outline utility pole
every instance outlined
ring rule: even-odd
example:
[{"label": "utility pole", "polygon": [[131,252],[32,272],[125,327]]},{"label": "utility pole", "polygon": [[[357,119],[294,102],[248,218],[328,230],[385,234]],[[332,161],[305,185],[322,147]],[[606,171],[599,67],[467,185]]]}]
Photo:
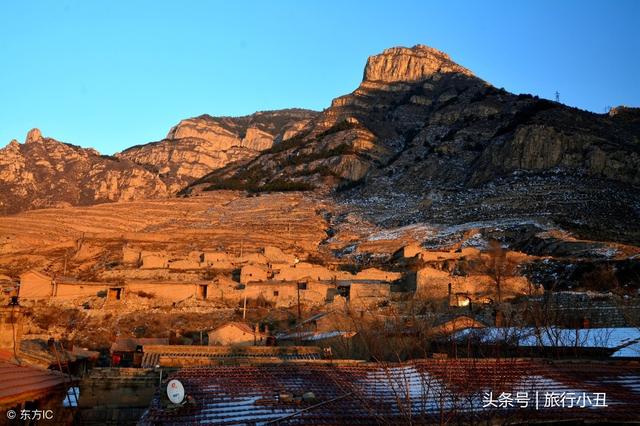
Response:
[{"label": "utility pole", "polygon": [[298,346],[300,345],[301,329],[301,319],[300,298],[300,284],[298,281],[297,286],[297,309],[298,319],[296,329],[296,345]]},{"label": "utility pole", "polygon": [[297,305],[298,321],[300,324],[301,319],[301,315],[300,298],[300,284],[298,281],[297,286]]},{"label": "utility pole", "polygon": [[246,289],[245,290],[244,300],[243,307],[243,321],[246,317],[246,306],[247,302]]}]

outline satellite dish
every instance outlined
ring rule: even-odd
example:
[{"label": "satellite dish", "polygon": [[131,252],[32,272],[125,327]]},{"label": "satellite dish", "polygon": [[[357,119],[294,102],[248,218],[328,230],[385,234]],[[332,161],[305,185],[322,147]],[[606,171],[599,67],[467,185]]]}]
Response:
[{"label": "satellite dish", "polygon": [[182,384],[179,380],[174,379],[169,381],[167,385],[167,394],[170,401],[175,404],[179,404],[183,401],[185,396],[185,392],[184,388]]}]

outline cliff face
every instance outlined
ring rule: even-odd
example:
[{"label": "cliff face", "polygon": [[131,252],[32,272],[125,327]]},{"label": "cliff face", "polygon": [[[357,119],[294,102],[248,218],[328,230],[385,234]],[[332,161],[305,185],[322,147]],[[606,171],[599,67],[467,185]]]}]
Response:
[{"label": "cliff face", "polygon": [[116,155],[117,157],[127,159],[158,172],[162,180],[167,184],[170,191],[175,193],[193,181],[212,171],[238,161],[253,158],[261,152],[296,135],[317,114],[312,111],[296,109],[278,111],[260,112],[244,117],[212,117],[207,115],[183,120],[171,129],[164,140],[130,148]]},{"label": "cliff face", "polygon": [[33,129],[28,134],[23,145],[14,140],[0,151],[0,212],[7,214],[35,208],[71,205],[84,205],[103,202],[161,197],[168,195],[166,185],[154,174],[131,162],[101,155],[93,149],[85,149],[42,136],[38,129]]},{"label": "cliff face", "polygon": [[422,45],[417,45],[412,48],[396,47],[384,50],[381,54],[369,57],[364,71],[363,82],[381,82],[385,83],[400,82],[417,82],[422,81],[437,73],[459,73],[472,76],[472,72],[452,61],[448,55],[436,49]]},{"label": "cliff face", "polygon": [[411,48],[392,48],[368,59],[362,83],[353,93],[338,98],[299,135],[288,143],[265,151],[254,159],[223,168],[203,178],[187,190],[246,186],[252,189],[291,188],[333,190],[337,200],[365,210],[380,224],[400,225],[421,221],[444,223],[500,219],[545,218],[590,235],[616,236],[629,240],[640,240],[640,231],[632,224],[640,219],[640,128],[634,108],[616,109],[610,114],[594,114],[528,95],[516,95],[494,87],[453,62],[446,54],[423,46]]}]

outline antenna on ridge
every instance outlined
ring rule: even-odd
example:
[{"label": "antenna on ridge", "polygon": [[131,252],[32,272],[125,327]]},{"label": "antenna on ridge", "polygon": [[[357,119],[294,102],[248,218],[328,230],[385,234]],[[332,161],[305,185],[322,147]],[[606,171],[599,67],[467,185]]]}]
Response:
[{"label": "antenna on ridge", "polygon": [[555,101],[559,103],[560,101],[560,94],[557,90],[555,93]]}]

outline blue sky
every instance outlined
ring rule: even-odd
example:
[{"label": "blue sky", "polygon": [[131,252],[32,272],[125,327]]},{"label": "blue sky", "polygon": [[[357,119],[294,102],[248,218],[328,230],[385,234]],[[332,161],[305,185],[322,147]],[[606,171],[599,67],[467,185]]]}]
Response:
[{"label": "blue sky", "polygon": [[213,115],[244,115],[255,111],[291,107],[325,109],[333,98],[351,91],[359,84],[367,57],[391,46],[426,44],[442,50],[492,84],[517,93],[531,93],[551,99],[557,89],[564,103],[601,113],[607,105],[640,105],[640,31],[640,1],[388,1],[271,1],[267,2],[163,1],[30,1],[4,1],[0,6],[0,147],[14,138],[23,141],[28,129],[39,126],[44,135],[111,154],[135,144],[161,139],[178,120],[205,113]]}]

